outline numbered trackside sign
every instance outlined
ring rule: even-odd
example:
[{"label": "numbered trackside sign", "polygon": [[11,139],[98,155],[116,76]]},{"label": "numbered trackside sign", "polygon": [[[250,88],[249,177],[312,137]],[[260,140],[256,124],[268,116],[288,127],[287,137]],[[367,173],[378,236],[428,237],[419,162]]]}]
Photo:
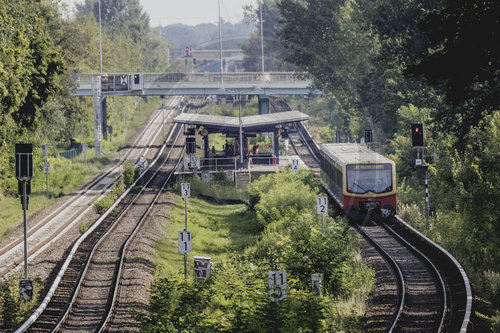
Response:
[{"label": "numbered trackside sign", "polygon": [[43,172],[47,174],[51,173],[50,172],[50,163],[46,161],[45,161],[43,165]]},{"label": "numbered trackside sign", "polygon": [[287,280],[286,271],[269,271],[268,276],[268,283],[270,300],[274,302],[284,300],[287,296],[286,292],[287,284]]},{"label": "numbered trackside sign", "polygon": [[292,161],[292,171],[296,171],[295,172],[299,170],[299,160],[295,159],[293,160]]},{"label": "numbered trackside sign", "polygon": [[181,195],[183,198],[187,198],[190,197],[190,183],[181,183]]},{"label": "numbered trackside sign", "polygon": [[202,172],[202,181],[207,184],[210,184],[210,176],[209,172]]},{"label": "numbered trackside sign", "polygon": [[317,214],[328,214],[328,198],[326,197],[318,197],[317,200]]},{"label": "numbered trackside sign", "polygon": [[188,253],[192,252],[192,235],[190,231],[181,231],[179,232],[178,245],[179,253]]},{"label": "numbered trackside sign", "polygon": [[20,297],[22,297],[29,300],[33,300],[34,296],[33,291],[33,281],[29,280],[20,280],[19,283]]}]

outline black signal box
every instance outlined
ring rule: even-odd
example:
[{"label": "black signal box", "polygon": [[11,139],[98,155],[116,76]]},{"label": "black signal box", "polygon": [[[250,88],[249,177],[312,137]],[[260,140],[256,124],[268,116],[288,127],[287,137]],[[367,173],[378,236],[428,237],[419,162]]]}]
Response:
[{"label": "black signal box", "polygon": [[186,138],[186,153],[189,154],[195,154],[196,152],[196,142],[195,138]]},{"label": "black signal box", "polygon": [[423,126],[422,124],[412,124],[411,132],[412,146],[413,147],[424,147],[424,143]]},{"label": "black signal box", "polygon": [[30,180],[33,176],[33,151],[32,144],[16,144],[15,149],[15,175],[18,180]]},{"label": "black signal box", "polygon": [[[31,180],[27,180],[29,181],[26,181],[26,195],[30,195],[31,193]],[[23,194],[23,181],[19,181],[18,179],[18,194],[22,196]]]},{"label": "black signal box", "polygon": [[364,133],[365,139],[365,143],[372,143],[373,141],[373,131],[371,130],[365,130]]}]

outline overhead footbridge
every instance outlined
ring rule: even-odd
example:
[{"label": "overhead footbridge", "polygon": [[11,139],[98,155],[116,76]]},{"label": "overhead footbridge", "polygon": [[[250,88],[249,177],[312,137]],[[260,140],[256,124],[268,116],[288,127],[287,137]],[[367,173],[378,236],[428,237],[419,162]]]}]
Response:
[{"label": "overhead footbridge", "polygon": [[74,74],[75,85],[71,92],[72,96],[92,96],[94,100],[94,135],[96,151],[96,155],[100,155],[100,144],[101,138],[106,139],[107,133],[106,98],[118,96],[155,96],[184,95],[210,95],[233,96],[237,95],[240,101],[242,95],[257,95],[259,102],[259,114],[269,114],[269,95],[299,95],[318,94],[322,92],[312,89],[312,80],[306,79],[304,74],[292,72],[272,72],[262,73],[242,72],[230,73],[125,73],[103,74]]},{"label": "overhead footbridge", "polygon": [[237,73],[181,73],[147,74],[143,73],[131,74],[81,74],[73,75],[76,85],[71,95],[78,96],[93,96],[96,91],[105,96],[146,96],[159,95],[163,96],[172,95],[226,95],[235,94],[258,95],[306,95],[312,93],[320,93],[311,88],[312,82],[299,73],[289,72],[275,72],[261,73],[239,72]]}]

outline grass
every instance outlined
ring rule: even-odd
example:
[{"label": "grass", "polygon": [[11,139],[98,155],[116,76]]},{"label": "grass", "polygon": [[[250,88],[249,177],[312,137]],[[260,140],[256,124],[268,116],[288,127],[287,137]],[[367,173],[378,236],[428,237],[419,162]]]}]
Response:
[{"label": "grass", "polygon": [[[110,165],[114,158],[118,155],[117,150],[125,144],[158,105],[153,103],[143,104],[138,108],[128,112],[127,127],[119,123],[111,113],[108,124],[113,124],[113,132],[112,141],[102,141],[103,147],[101,156],[95,156],[93,148],[89,150],[86,156],[82,154],[71,160],[59,157],[56,151],[50,148],[48,161],[51,165],[51,172],[49,176],[49,199],[46,198],[46,180],[45,175],[41,170],[42,161],[35,157],[34,177],[32,181],[32,193],[29,197],[28,221],[36,213],[48,206],[53,204],[60,198],[76,190],[90,177]],[[7,237],[19,226],[23,224],[23,213],[20,198],[16,196],[4,196],[0,195],[0,239]],[[13,188],[17,188],[17,180],[12,177],[5,180]]]},{"label": "grass", "polygon": [[[188,198],[188,230],[192,232],[193,238],[192,248],[193,252],[188,254],[188,274],[191,274],[193,262],[193,256],[210,256],[214,263],[226,259],[232,252],[242,251],[247,247],[255,244],[259,238],[259,232],[252,227],[251,221],[256,217],[253,213],[247,211],[246,205],[218,205],[196,198]],[[157,244],[155,260],[158,274],[183,274],[184,267],[182,254],[178,252],[178,232],[183,230],[185,221],[184,202],[180,196],[173,194],[175,198],[175,203],[171,208],[169,223],[165,227],[165,235]]]}]

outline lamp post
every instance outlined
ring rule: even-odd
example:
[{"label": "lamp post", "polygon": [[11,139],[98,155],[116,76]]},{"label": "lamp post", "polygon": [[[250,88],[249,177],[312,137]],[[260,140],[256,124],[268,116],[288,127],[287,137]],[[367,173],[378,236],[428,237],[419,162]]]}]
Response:
[{"label": "lamp post", "polygon": [[243,157],[244,151],[242,133],[242,129],[241,110],[241,92],[238,93],[239,107],[239,127],[240,145],[240,162],[242,166],[243,164]]},{"label": "lamp post", "polygon": [[98,4],[99,8],[98,10],[99,18],[99,45],[100,63],[100,73],[102,73],[102,44],[101,27],[101,1],[99,0]]},{"label": "lamp post", "polygon": [[225,88],[219,89],[219,91],[224,92],[232,93],[238,95],[239,105],[239,112],[238,116],[239,120],[239,126],[240,146],[240,163],[243,164],[243,156],[244,152],[243,145],[243,132],[242,128],[241,107],[241,95],[246,93],[253,92],[261,90],[261,88],[257,87],[252,87],[251,89],[247,90],[235,90],[233,91]]}]

